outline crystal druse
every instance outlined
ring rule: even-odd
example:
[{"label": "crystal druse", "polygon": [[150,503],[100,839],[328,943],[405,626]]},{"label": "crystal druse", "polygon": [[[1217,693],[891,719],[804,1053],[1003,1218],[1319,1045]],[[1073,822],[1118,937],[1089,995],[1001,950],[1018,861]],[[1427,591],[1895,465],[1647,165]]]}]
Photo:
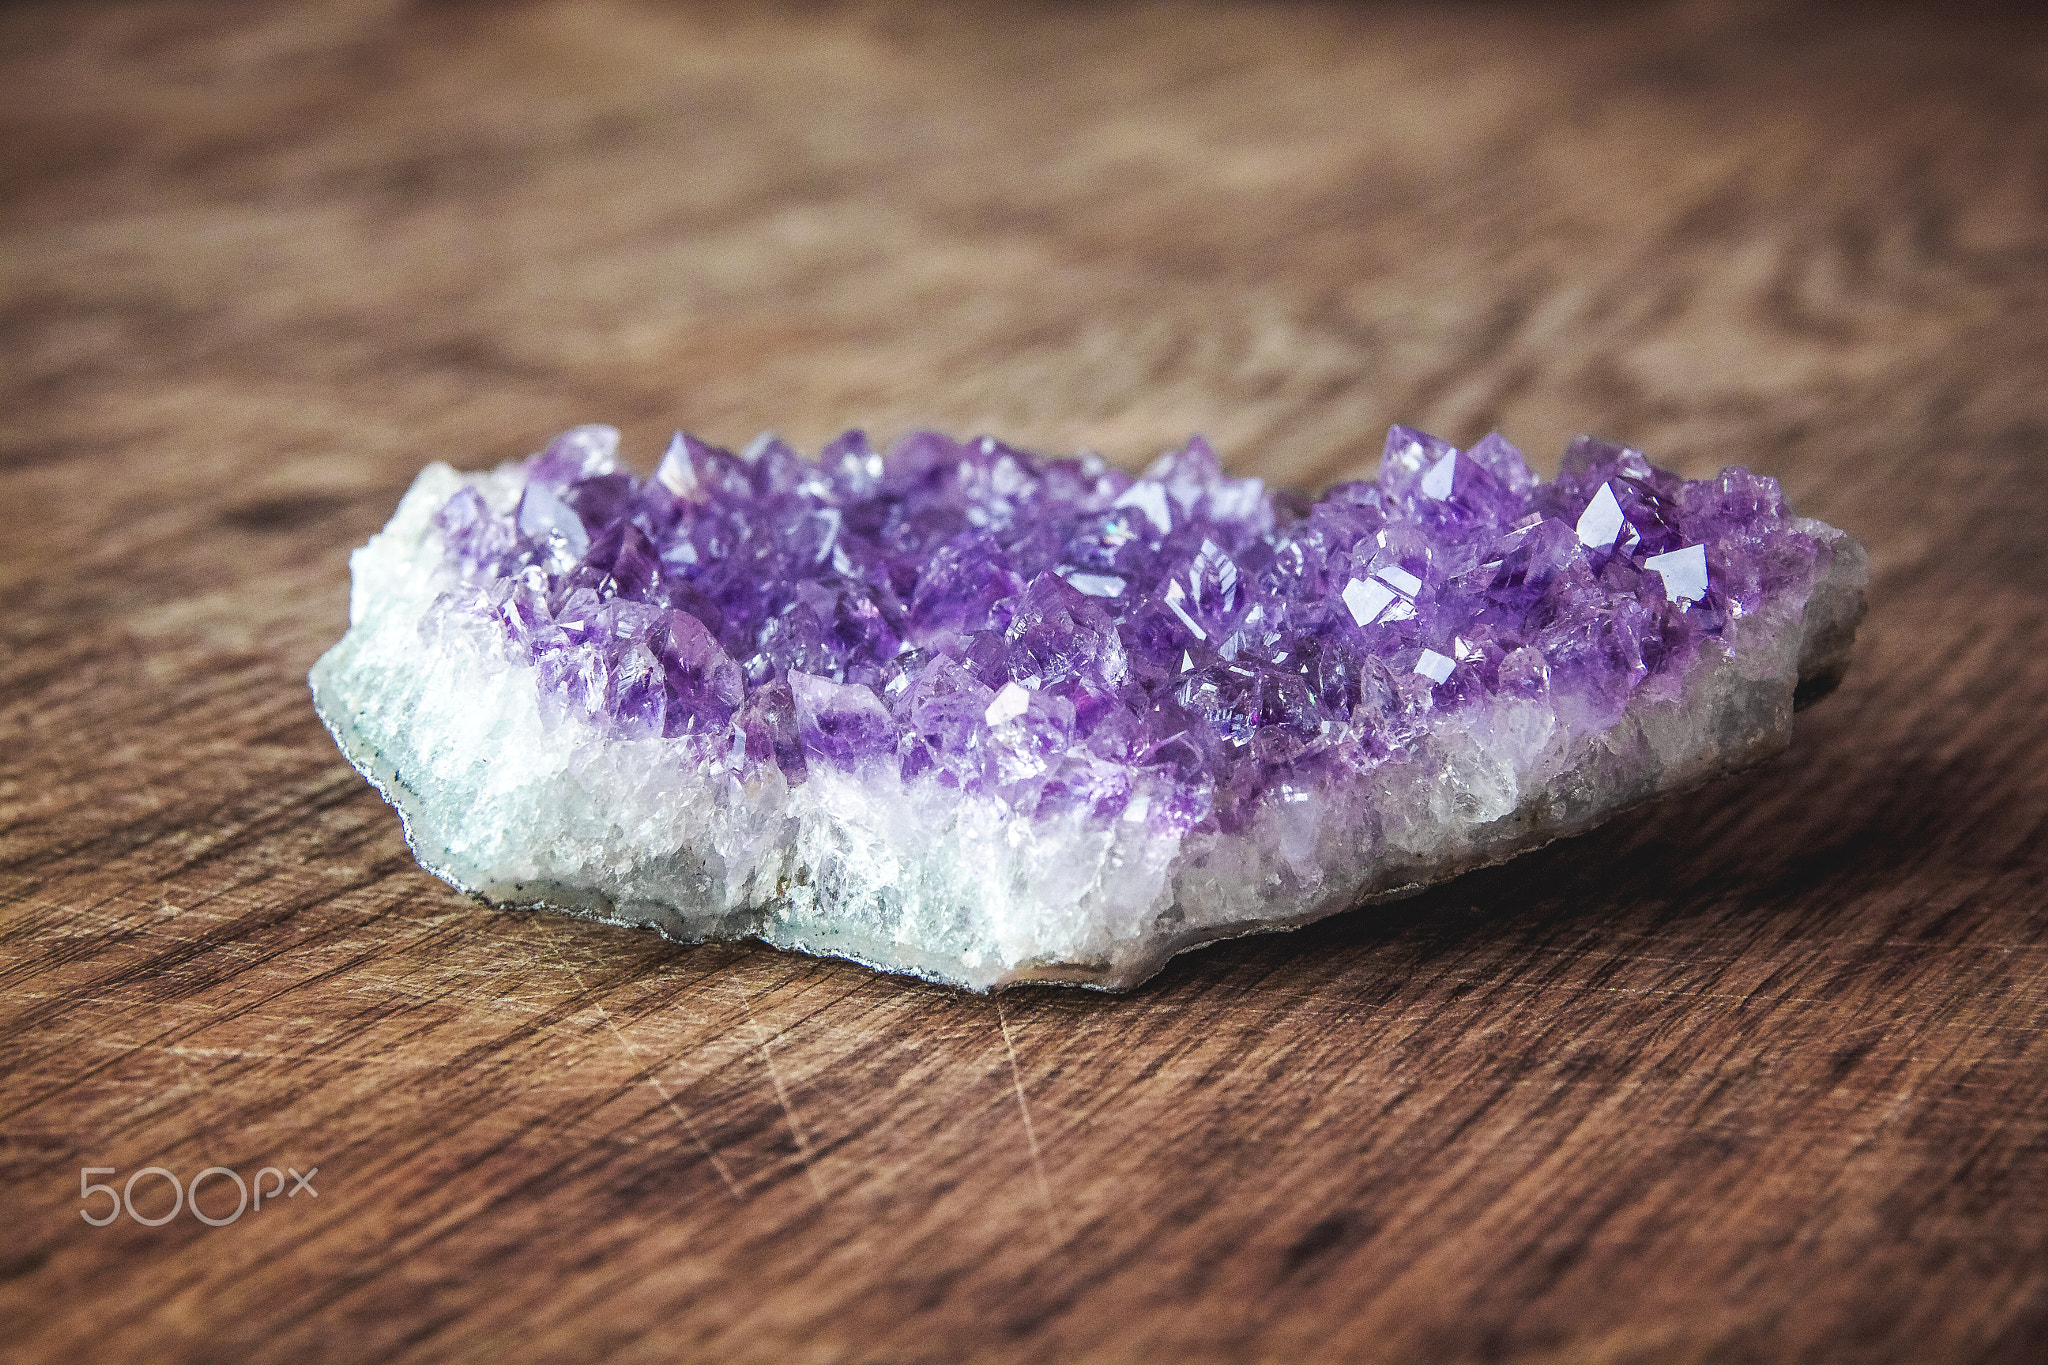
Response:
[{"label": "crystal druse", "polygon": [[398,809],[419,862],[454,885],[501,904],[548,905],[689,940],[747,937],[983,990],[1028,980],[1129,988],[1186,948],[1390,897],[1585,828],[1640,800],[1764,758],[1788,743],[1794,704],[1839,680],[1863,605],[1865,552],[1840,530],[1789,515],[1775,481],[1736,468],[1688,482],[1620,446],[1580,437],[1547,483],[1497,434],[1464,451],[1396,426],[1376,481],[1340,484],[1313,502],[1227,476],[1199,437],[1134,479],[1091,456],[1052,460],[996,442],[913,433],[883,455],[852,431],[810,461],[770,436],[739,456],[679,434],[648,481],[619,467],[614,429],[569,430],[531,459],[479,475],[426,467],[385,529],[354,555],[350,630],[310,675],[317,708],[347,756]]}]

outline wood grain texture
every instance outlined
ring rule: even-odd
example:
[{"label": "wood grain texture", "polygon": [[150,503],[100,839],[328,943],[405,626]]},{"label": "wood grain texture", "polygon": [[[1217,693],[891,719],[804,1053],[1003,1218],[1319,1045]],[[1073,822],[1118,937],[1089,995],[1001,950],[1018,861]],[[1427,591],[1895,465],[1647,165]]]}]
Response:
[{"label": "wood grain texture", "polygon": [[[369,1359],[1742,1361],[2041,1360],[2048,1331],[2048,33],[2026,10],[1489,4],[676,8],[613,4],[26,4],[0,18],[0,1210],[0,1346],[9,1360]],[[935,424],[1136,463],[1199,428],[1237,469],[1311,487],[1367,469],[1394,419],[1467,441],[1498,425],[1548,463],[1576,429],[1628,439],[1692,475],[1747,462],[1873,551],[1872,607],[1849,679],[1774,765],[1408,902],[1186,957],[1127,999],[1026,990],[992,1001],[762,949],[677,946],[558,917],[488,912],[427,877],[311,715],[302,675],[344,625],[347,558],[428,458],[482,467],[583,419],[618,421],[643,469],[674,423],[729,441]],[[318,1166],[317,1189],[226,1226],[81,1222],[79,1168]]]}]

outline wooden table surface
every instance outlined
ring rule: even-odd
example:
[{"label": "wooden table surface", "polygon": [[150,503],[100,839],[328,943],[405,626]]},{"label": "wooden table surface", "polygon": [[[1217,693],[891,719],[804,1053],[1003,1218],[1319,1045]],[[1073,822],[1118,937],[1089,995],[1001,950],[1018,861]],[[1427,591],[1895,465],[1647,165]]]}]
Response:
[{"label": "wooden table surface", "polygon": [[[12,4],[0,20],[0,1352],[9,1360],[577,1359],[856,1362],[1012,1360],[2020,1361],[2048,1355],[2048,35],[2024,9],[1499,5],[677,7],[598,4]],[[615,421],[643,470],[673,424],[725,441],[931,425],[1138,463],[1197,429],[1239,470],[1311,487],[1367,471],[1396,419],[1466,442],[1498,425],[1548,468],[1572,431],[1623,437],[1692,475],[1747,462],[1872,550],[1872,607],[1848,681],[1773,765],[1408,902],[1190,955],[1125,999],[1031,988],[990,1000],[756,947],[702,946],[471,903],[415,868],[392,814],[340,758],[311,712],[302,676],[345,625],[346,560],[429,458],[483,467],[584,420]],[[148,1168],[319,1173],[234,1222],[87,1225],[79,1188]],[[142,1218],[172,1206],[154,1174],[131,1190]],[[216,1173],[200,1207],[224,1221],[235,1190]]]}]

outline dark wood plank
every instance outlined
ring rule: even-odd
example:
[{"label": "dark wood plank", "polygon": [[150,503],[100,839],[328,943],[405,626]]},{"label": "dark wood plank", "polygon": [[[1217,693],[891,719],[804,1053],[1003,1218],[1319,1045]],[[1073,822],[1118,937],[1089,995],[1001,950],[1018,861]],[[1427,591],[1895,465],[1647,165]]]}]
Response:
[{"label": "dark wood plank", "polygon": [[[2048,385],[2048,33],[2025,9],[1214,5],[674,9],[613,5],[24,4],[0,12],[0,1172],[0,1340],[10,1360],[432,1357],[917,1361],[966,1359],[2031,1360],[2048,1343]],[[990,1001],[756,948],[677,949],[644,935],[476,907],[415,869],[390,813],[338,758],[307,706],[302,674],[344,623],[347,559],[427,458],[487,465],[576,420],[617,420],[644,465],[671,423],[727,440],[933,424],[1138,461],[1198,428],[1241,470],[1310,486],[1367,469],[1393,419],[1468,441],[1496,424],[1547,460],[1581,427],[1629,439],[1690,474],[1747,462],[1872,548],[1874,605],[1849,679],[1773,766],[1412,901],[1190,956],[1122,1000],[1031,989]],[[81,1222],[79,1169],[319,1167],[316,1188],[226,1226]]]}]

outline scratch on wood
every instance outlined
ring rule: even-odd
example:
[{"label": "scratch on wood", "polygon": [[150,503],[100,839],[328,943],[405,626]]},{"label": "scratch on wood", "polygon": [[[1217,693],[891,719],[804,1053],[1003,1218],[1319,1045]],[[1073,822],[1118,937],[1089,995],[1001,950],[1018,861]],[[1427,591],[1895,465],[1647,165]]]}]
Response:
[{"label": "scratch on wood", "polygon": [[[688,1115],[658,1078],[658,1060],[646,1068],[646,1079],[719,1176],[734,1200],[744,1202],[743,1192],[731,1172]],[[626,1036],[603,1005],[593,995],[591,1003],[614,1037],[637,1067],[645,1053]],[[550,926],[546,938],[559,963],[581,991],[587,992],[580,974],[561,951],[558,939]]]},{"label": "scratch on wood", "polygon": [[755,1033],[757,1046],[768,1074],[775,1097],[781,1108],[798,1150],[799,1156],[815,1197],[820,1204],[825,1203],[825,1191],[815,1168],[814,1155],[785,1089],[782,1079],[773,1059],[768,1037],[754,1014],[742,987],[738,992],[749,1022]]},{"label": "scratch on wood", "polygon": [[1036,1135],[1011,1034],[1002,1005],[999,999],[996,1004],[999,1026],[1007,1053],[1016,1097],[1021,1115],[1038,1187],[1045,1206],[1048,1222],[1056,1240],[1062,1240],[1064,1235],[1045,1171],[1040,1147]]}]

